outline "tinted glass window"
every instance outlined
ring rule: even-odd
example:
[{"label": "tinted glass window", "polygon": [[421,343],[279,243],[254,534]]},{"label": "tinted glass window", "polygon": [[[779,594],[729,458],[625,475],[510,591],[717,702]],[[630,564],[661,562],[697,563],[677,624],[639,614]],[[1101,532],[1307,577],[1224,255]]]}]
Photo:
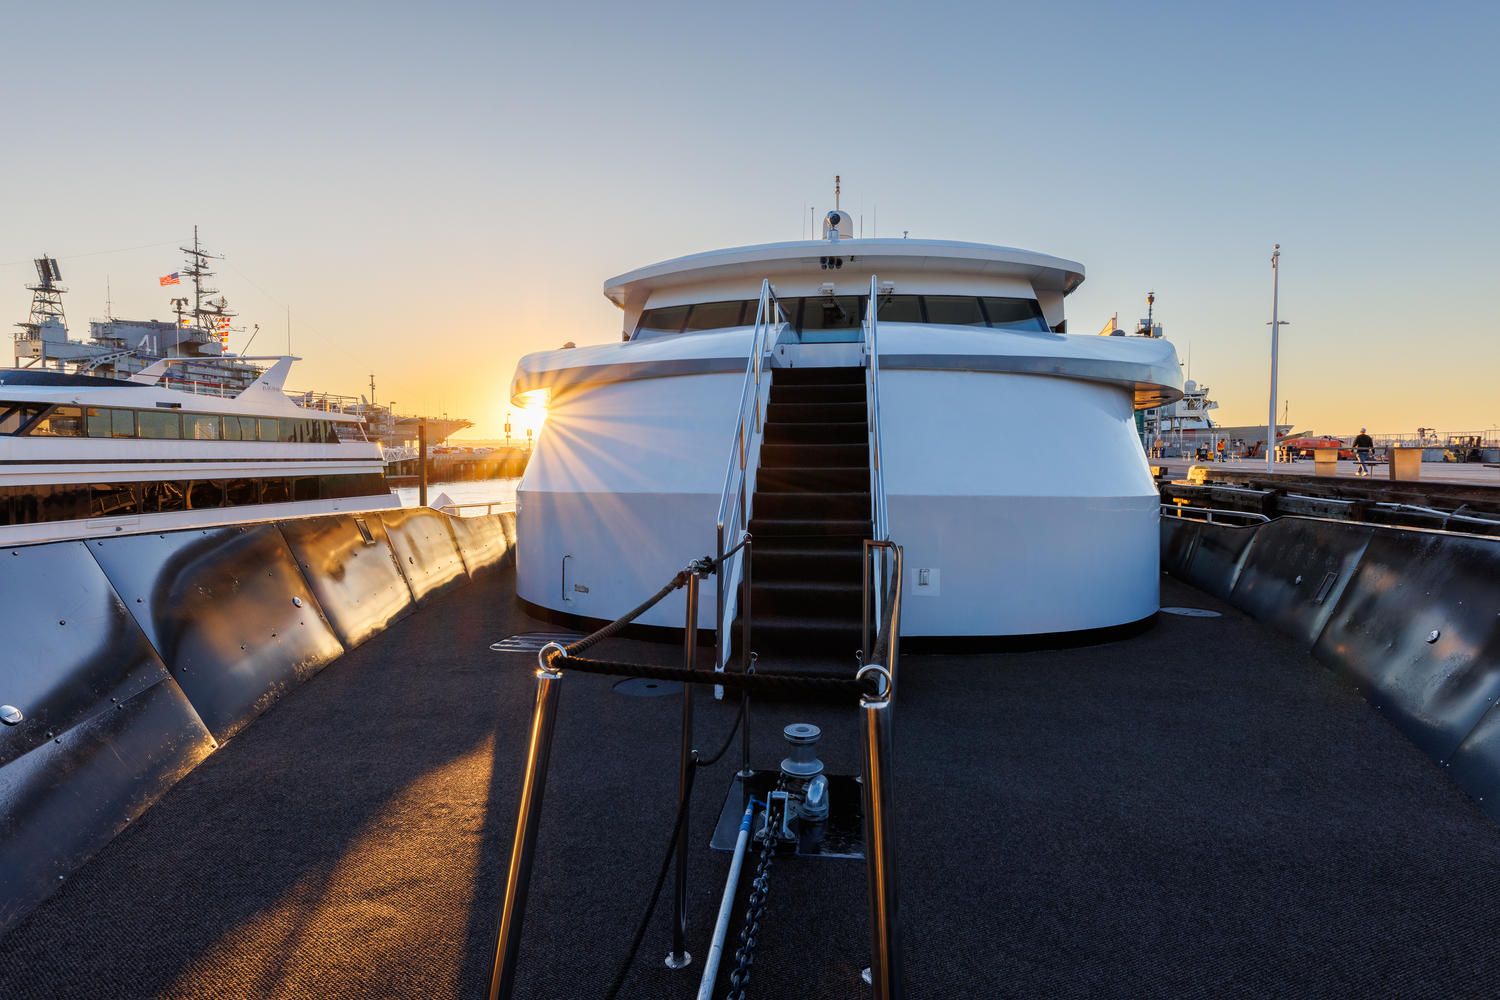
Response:
[{"label": "tinted glass window", "polygon": [[222,420],[222,432],[224,440],[233,441],[237,441],[242,440],[242,433],[241,429],[240,418],[232,416],[225,416]]},{"label": "tinted glass window", "polygon": [[46,408],[44,404],[20,403],[0,403],[0,434],[13,435],[20,433],[39,414]]},{"label": "tinted glass window", "polygon": [[86,432],[89,437],[106,438],[112,437],[112,426],[111,411],[104,408],[91,407],[86,409]]},{"label": "tinted glass window", "polygon": [[[686,322],[686,330],[691,331],[729,328],[753,323],[758,303],[747,303],[738,300],[730,301],[694,304]],[[749,319],[744,319],[747,307]]]},{"label": "tinted glass window", "polygon": [[189,506],[193,509],[215,508],[222,505],[225,492],[222,482],[213,480],[193,481],[189,486],[188,495]]},{"label": "tinted glass window", "polygon": [[217,440],[220,436],[220,419],[217,415],[195,414],[183,414],[184,437],[193,440]]},{"label": "tinted glass window", "polygon": [[40,436],[84,436],[84,425],[82,408],[74,406],[57,406],[41,417],[32,427],[28,434]]},{"label": "tinted glass window", "polygon": [[949,325],[982,326],[986,325],[977,297],[968,296],[941,296],[927,295],[924,299],[928,323]]},{"label": "tinted glass window", "polygon": [[1033,299],[986,297],[982,300],[990,327],[1048,332],[1048,328],[1043,317],[1038,303]]},{"label": "tinted glass window", "polygon": [[275,441],[279,440],[279,428],[277,419],[273,418],[259,418],[258,423],[259,440],[264,441]]},{"label": "tinted glass window", "polygon": [[878,320],[887,322],[914,323],[922,323],[922,316],[919,296],[886,294],[879,297],[877,312]]},{"label": "tinted glass window", "polygon": [[252,441],[257,440],[257,418],[251,417],[240,417],[236,418],[226,418],[226,421],[231,420],[237,420],[240,428],[240,439],[247,441]]},{"label": "tinted glass window", "polygon": [[317,500],[319,496],[319,483],[317,477],[305,477],[294,480],[294,500],[303,501]]},{"label": "tinted glass window", "polygon": [[181,419],[178,413],[167,411],[143,411],[137,413],[137,420],[140,437],[154,439],[176,439],[181,437]]},{"label": "tinted glass window", "polygon": [[136,416],[135,411],[126,409],[114,409],[110,411],[112,423],[112,438],[131,438],[136,436]]},{"label": "tinted glass window", "polygon": [[226,504],[230,506],[243,506],[257,503],[258,481],[253,479],[237,479],[226,482]]},{"label": "tinted glass window", "polygon": [[845,296],[829,297],[819,296],[805,298],[802,309],[801,330],[851,329],[860,327],[862,322],[864,296]]},{"label": "tinted glass window", "polygon": [[262,484],[261,503],[270,503],[285,502],[290,499],[290,494],[288,481],[284,479],[265,479]]},{"label": "tinted glass window", "polygon": [[140,512],[139,502],[136,484],[94,484],[91,489],[92,501],[91,516],[98,517],[133,515]]},{"label": "tinted glass window", "polygon": [[680,333],[684,326],[690,308],[689,304],[644,310],[635,332],[635,339],[647,339],[651,337]]},{"label": "tinted glass window", "polygon": [[173,512],[185,510],[186,505],[186,492],[184,483],[176,482],[152,482],[141,484],[142,509],[144,513]]}]

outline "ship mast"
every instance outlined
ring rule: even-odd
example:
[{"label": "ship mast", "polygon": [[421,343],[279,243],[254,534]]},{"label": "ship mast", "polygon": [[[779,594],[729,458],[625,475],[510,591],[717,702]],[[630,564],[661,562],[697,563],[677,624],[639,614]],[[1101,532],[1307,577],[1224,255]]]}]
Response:
[{"label": "ship mast", "polygon": [[[44,341],[41,328],[52,320],[65,330],[66,326],[62,303],[62,295],[67,289],[60,285],[60,270],[56,260],[44,253],[44,257],[33,260],[40,280],[37,284],[24,286],[34,294],[29,315],[25,322],[15,324],[22,332],[16,336],[16,341],[29,340]],[[46,368],[45,344],[40,362],[42,367]]]},{"label": "ship mast", "polygon": [[214,276],[208,265],[211,260],[222,259],[203,250],[199,241],[198,228],[195,224],[192,248],[184,247],[179,248],[187,255],[188,264],[182,272],[193,280],[193,326],[221,341],[221,351],[228,329],[229,319],[237,314],[227,309],[227,299],[221,295],[216,301],[211,297],[220,293],[217,289],[205,286],[206,280]]}]

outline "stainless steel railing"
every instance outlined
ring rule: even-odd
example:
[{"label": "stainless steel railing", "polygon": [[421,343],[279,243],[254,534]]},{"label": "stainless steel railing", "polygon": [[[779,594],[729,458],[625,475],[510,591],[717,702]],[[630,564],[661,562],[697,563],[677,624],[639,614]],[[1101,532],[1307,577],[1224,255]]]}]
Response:
[{"label": "stainless steel railing", "polygon": [[[892,719],[897,689],[903,567],[902,548],[887,540],[866,540],[864,550],[865,607],[868,611],[872,603],[871,589],[886,592],[875,640],[869,659],[858,674],[876,673],[882,683],[876,694],[862,697],[862,790],[871,940],[870,980],[876,1000],[898,1000],[903,994],[894,822],[894,792],[892,778]],[[876,577],[876,553],[889,556],[890,572],[884,582]]]},{"label": "stainless steel railing", "polygon": [[[888,543],[889,537],[881,441],[880,374],[878,346],[878,276],[872,274],[866,315],[862,324],[862,351],[866,372],[867,428],[870,463],[871,514],[873,527],[872,538],[875,543]],[[867,603],[866,615],[872,610],[878,620],[881,616],[890,569],[886,548],[879,547],[874,553],[880,585],[874,588],[873,605]],[[870,651],[869,637],[866,633],[862,649]]]},{"label": "stainless steel railing", "polygon": [[769,395],[763,388],[766,360],[788,323],[768,280],[763,280],[739,407],[735,436],[727,466],[716,522],[716,557],[721,560],[716,589],[715,669],[722,672],[728,664],[730,644],[725,633],[725,621],[732,621],[738,608],[737,593],[742,578],[747,585],[744,589],[745,655],[749,654],[749,547],[737,549],[747,530],[759,456],[759,447]]},{"label": "stainless steel railing", "polygon": [[[1205,521],[1209,523],[1230,523],[1226,521],[1215,521],[1215,514],[1222,519],[1233,518],[1241,518],[1245,520],[1238,526],[1268,522],[1271,518],[1261,513],[1208,508],[1164,503],[1160,505],[1161,510],[1183,520]],[[1184,517],[1184,512],[1205,515],[1202,517]]]}]

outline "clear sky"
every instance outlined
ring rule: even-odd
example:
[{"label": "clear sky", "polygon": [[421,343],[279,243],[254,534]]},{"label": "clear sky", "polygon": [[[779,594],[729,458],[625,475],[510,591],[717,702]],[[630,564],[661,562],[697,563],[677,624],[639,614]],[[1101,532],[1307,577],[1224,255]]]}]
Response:
[{"label": "clear sky", "polygon": [[808,205],[829,209],[833,174],[843,175],[844,207],[864,216],[865,232],[959,239],[1023,247],[1082,261],[1089,279],[1068,301],[1070,330],[1095,332],[1115,313],[1129,327],[1154,289],[1158,318],[1231,424],[1265,419],[1272,243],[1282,243],[1283,395],[1299,430],[1479,430],[1500,425],[1495,277],[1500,268],[1500,75],[1494,54],[1500,8],[1491,3],[1026,4],[400,3],[70,3],[6,5],[0,122],[7,144],[0,176],[0,319],[25,320],[32,258],[44,250],[61,259],[73,335],[104,312],[107,279],[116,317],[167,318],[169,293],[155,279],[182,264],[173,246],[199,225],[209,248],[226,254],[218,285],[260,335],[252,350],[284,350],[290,306],[296,387],[359,394],[374,371],[380,398],[405,410],[468,416],[480,434],[499,434],[515,360],[533,350],[616,339],[620,314],[599,293],[606,277],[685,252],[800,237]]}]

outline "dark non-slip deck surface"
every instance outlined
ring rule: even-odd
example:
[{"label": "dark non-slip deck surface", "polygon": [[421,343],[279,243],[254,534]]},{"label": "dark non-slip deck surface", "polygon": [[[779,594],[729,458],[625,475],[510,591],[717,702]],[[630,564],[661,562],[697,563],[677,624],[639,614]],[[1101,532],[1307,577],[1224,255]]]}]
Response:
[{"label": "dark non-slip deck surface", "polygon": [[[908,989],[911,996],[1494,996],[1500,975],[1500,830],[1377,713],[1290,642],[1218,602],[1164,578],[1163,604],[1215,608],[1223,618],[1163,617],[1152,631],[1118,643],[1051,652],[908,656],[903,659],[896,748],[900,882]],[[492,925],[517,799],[535,658],[488,652],[488,643],[518,631],[555,631],[520,614],[507,570],[422,610],[329,667],[216,753],[0,942],[0,994],[9,997],[480,997],[488,979]],[[524,997],[597,997],[625,953],[666,842],[674,796],[679,698],[625,698],[604,677],[566,677],[517,992]],[[779,858],[749,994],[754,998],[868,995],[857,974],[868,958],[863,864]],[[704,847],[738,757],[701,772],[692,817],[690,969],[663,969],[670,905],[665,899],[624,995],[655,998],[693,996],[728,859]],[[825,727],[822,755],[831,773],[854,773],[859,755],[854,710],[763,705],[754,710],[756,767],[776,766],[782,724],[807,719]],[[734,711],[699,692],[700,747],[716,749]],[[618,641],[600,655],[671,661],[677,648]]]}]

